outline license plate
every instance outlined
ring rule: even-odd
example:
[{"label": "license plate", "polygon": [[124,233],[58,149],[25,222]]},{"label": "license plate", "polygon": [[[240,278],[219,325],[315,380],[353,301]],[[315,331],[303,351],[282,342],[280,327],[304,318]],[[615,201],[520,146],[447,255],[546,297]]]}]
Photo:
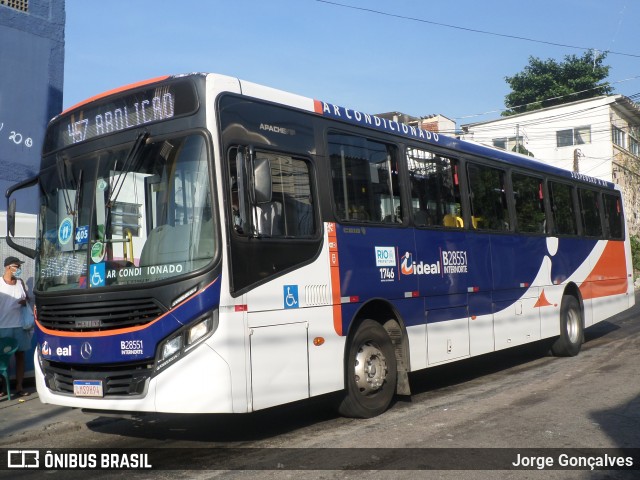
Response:
[{"label": "license plate", "polygon": [[74,394],[75,396],[90,397],[103,397],[103,386],[101,380],[73,380]]}]

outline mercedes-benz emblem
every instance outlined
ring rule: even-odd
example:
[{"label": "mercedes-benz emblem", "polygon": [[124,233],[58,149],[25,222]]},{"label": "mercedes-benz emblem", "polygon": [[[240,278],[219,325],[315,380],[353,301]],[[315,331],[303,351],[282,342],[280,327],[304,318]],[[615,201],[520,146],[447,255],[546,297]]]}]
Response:
[{"label": "mercedes-benz emblem", "polygon": [[80,352],[83,359],[87,360],[91,357],[92,353],[92,348],[89,342],[84,342],[81,346]]}]

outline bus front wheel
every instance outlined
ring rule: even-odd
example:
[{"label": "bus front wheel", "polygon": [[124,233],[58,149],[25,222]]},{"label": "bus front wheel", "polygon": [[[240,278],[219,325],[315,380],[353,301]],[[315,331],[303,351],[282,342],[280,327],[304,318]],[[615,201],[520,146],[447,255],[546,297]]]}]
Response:
[{"label": "bus front wheel", "polygon": [[576,356],[580,351],[584,338],[583,324],[580,306],[577,299],[573,296],[568,295],[563,297],[561,305],[560,320],[560,335],[553,344],[551,348],[552,353],[557,356]]},{"label": "bus front wheel", "polygon": [[371,418],[384,412],[389,406],[394,396],[397,380],[397,368],[394,348],[390,338],[385,329],[377,322],[367,319],[362,322],[350,341],[345,366],[346,370],[345,379],[346,388],[339,406],[339,412],[344,416],[360,418]]}]

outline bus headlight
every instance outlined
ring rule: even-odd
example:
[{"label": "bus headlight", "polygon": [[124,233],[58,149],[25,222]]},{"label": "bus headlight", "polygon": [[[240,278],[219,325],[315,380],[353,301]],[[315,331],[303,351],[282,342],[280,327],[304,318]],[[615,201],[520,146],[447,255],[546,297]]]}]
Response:
[{"label": "bus headlight", "polygon": [[195,344],[208,333],[211,329],[211,319],[210,317],[206,319],[199,322],[188,330],[187,341],[187,348]]},{"label": "bus headlight", "polygon": [[182,346],[182,336],[176,336],[166,341],[163,345],[161,356],[161,360],[166,360],[180,350]]},{"label": "bus headlight", "polygon": [[218,311],[216,310],[182,328],[163,341],[159,346],[156,360],[155,371],[158,372],[182,357],[207,338],[217,329],[218,323]]}]

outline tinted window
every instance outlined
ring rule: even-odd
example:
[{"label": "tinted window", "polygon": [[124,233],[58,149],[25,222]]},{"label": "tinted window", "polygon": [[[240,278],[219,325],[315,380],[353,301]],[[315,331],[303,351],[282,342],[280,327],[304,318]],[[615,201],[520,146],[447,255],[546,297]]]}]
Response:
[{"label": "tinted window", "polygon": [[578,190],[582,221],[585,235],[598,237],[602,236],[602,227],[600,219],[598,200],[598,196],[597,192],[580,188]]},{"label": "tinted window", "polygon": [[505,187],[505,172],[501,170],[485,166],[475,165],[468,165],[468,176],[471,204],[472,223],[474,228],[506,231],[510,230],[510,221],[506,202]]},{"label": "tinted window", "polygon": [[616,195],[607,194],[603,194],[603,202],[605,218],[605,223],[608,229],[608,237],[614,239],[624,239],[624,232],[623,223],[624,221],[622,209],[622,205],[620,197]]},{"label": "tinted window", "polygon": [[398,169],[394,146],[374,141],[358,136],[343,134],[329,134],[329,149],[333,192],[337,218],[345,221],[386,223],[390,224],[401,223],[403,212],[398,177]]},{"label": "tinted window", "polygon": [[242,176],[237,174],[242,167],[237,161],[244,162],[244,156],[236,157],[238,151],[234,149],[231,153],[230,163],[231,167],[231,220],[236,232],[244,235],[253,234],[263,237],[309,237],[315,234],[315,222],[312,202],[310,172],[309,164],[305,160],[282,154],[257,151],[253,160],[254,165],[261,164],[268,168],[269,174],[265,178],[270,180],[264,189],[265,196],[251,203],[247,194],[238,193],[240,184],[249,185],[249,180],[242,181]]},{"label": "tinted window", "polygon": [[517,226],[517,231],[529,233],[544,233],[546,223],[544,206],[543,187],[542,179],[529,176],[517,173],[512,174],[512,180]]},{"label": "tinted window", "polygon": [[554,223],[554,234],[576,235],[577,231],[572,192],[572,188],[570,185],[553,182],[549,182],[550,194],[550,199]]},{"label": "tinted window", "polygon": [[456,160],[436,155],[430,152],[414,148],[409,148],[406,153],[411,185],[412,206],[412,214],[416,224],[422,226],[426,225],[459,228],[464,226],[462,218],[458,177],[458,164]]}]

